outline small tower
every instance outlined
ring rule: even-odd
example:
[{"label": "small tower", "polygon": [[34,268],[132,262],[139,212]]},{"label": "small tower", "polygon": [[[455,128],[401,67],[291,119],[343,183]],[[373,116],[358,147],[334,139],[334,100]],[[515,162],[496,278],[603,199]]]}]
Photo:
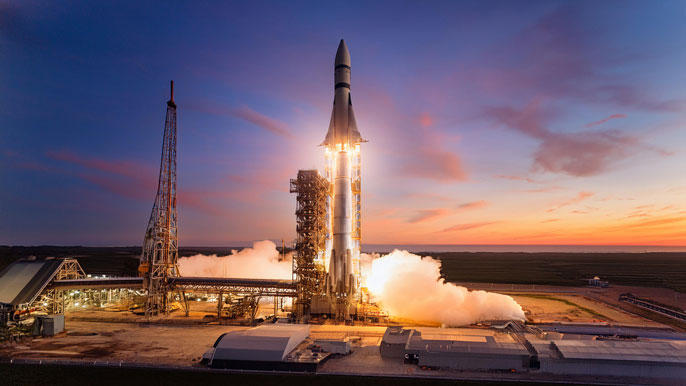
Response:
[{"label": "small tower", "polygon": [[176,173],[177,107],[174,101],[174,84],[171,80],[171,96],[167,104],[166,118],[164,130],[158,189],[145,235],[139,267],[139,275],[144,277],[144,287],[148,292],[148,297],[146,305],[146,316],[162,313],[169,314],[169,304],[167,284],[168,278],[179,276],[178,261],[178,243],[176,197]]}]

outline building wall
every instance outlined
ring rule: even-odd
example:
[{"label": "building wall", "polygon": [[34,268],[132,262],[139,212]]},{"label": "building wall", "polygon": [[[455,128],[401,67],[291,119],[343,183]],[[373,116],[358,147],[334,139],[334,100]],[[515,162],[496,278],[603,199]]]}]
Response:
[{"label": "building wall", "polygon": [[381,357],[390,358],[404,358],[405,352],[405,348],[406,344],[381,342],[379,348]]},{"label": "building wall", "polygon": [[519,371],[526,370],[529,359],[529,356],[511,355],[501,355],[496,353],[488,355],[484,354],[459,353],[451,352],[424,352],[419,354],[419,360],[418,365],[422,366],[446,368],[457,369],[477,369],[500,370],[507,370],[514,369]]},{"label": "building wall", "polygon": [[540,371],[549,373],[558,374],[602,375],[634,377],[657,378],[686,379],[686,364],[672,363],[647,362],[629,361],[614,361],[590,359],[564,359],[540,358]]}]

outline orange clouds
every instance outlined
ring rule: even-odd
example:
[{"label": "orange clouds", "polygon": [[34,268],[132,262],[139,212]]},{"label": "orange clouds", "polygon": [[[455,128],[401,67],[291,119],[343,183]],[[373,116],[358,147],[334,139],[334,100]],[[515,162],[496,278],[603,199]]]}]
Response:
[{"label": "orange clouds", "polygon": [[442,232],[448,232],[463,231],[478,228],[484,227],[495,224],[499,223],[499,221],[489,221],[487,222],[479,222],[462,224],[458,224],[442,230]]},{"label": "orange clouds", "polygon": [[608,117],[597,121],[591,122],[585,125],[584,127],[586,128],[590,128],[607,122],[612,119],[624,118],[627,116],[624,114],[613,114]]},{"label": "orange clouds", "polygon": [[462,204],[459,205],[457,209],[460,210],[467,210],[481,208],[489,205],[489,202],[484,200],[480,200],[478,201],[470,202]]},{"label": "orange clouds", "polygon": [[406,221],[409,223],[415,223],[426,222],[440,218],[448,215],[485,207],[489,205],[489,202],[484,200],[479,200],[458,205],[455,209],[444,208],[424,209],[415,211],[417,212]]},{"label": "orange clouds", "polygon": [[575,204],[587,199],[588,198],[593,196],[595,194],[592,192],[584,192],[582,191],[577,194],[574,198],[564,201],[547,210],[547,212],[551,212],[559,209],[563,207]]},{"label": "orange clouds", "polygon": [[448,182],[463,181],[467,180],[468,175],[464,168],[460,157],[455,153],[437,148],[429,147],[417,149],[417,157],[407,164],[406,174],[410,176],[435,180],[441,182]]},{"label": "orange clouds", "polygon": [[429,127],[429,126],[433,125],[433,120],[429,114],[427,113],[422,113],[419,118],[419,120],[420,124],[424,127]]},{"label": "orange clouds", "polygon": [[427,209],[423,210],[418,210],[415,215],[410,218],[407,222],[412,223],[416,223],[423,222],[435,219],[446,215],[450,212],[446,209]]}]

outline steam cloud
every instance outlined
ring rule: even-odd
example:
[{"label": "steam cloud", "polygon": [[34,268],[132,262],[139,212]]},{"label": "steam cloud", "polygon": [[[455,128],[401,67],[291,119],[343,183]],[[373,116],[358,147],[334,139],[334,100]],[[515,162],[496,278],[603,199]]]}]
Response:
[{"label": "steam cloud", "polygon": [[[482,320],[493,319],[525,319],[523,309],[510,296],[482,291],[469,291],[464,287],[445,282],[440,273],[441,261],[428,257],[422,257],[405,251],[396,250],[385,256],[362,254],[362,284],[368,288],[374,301],[378,303],[392,315],[420,321],[434,321],[450,326],[468,325]],[[288,254],[283,259],[272,241],[265,240],[253,243],[253,247],[238,251],[234,250],[228,256],[206,255],[201,254],[179,258],[179,268],[182,276],[193,277],[222,277],[245,278],[292,279],[292,255]]]},{"label": "steam cloud", "polygon": [[240,251],[234,250],[228,256],[206,255],[199,254],[189,257],[181,257],[178,262],[181,276],[196,277],[220,277],[243,278],[286,279],[292,279],[292,254],[287,254],[283,260],[272,240],[255,241],[252,248],[246,248]]},{"label": "steam cloud", "polygon": [[369,255],[362,255],[367,262],[368,273],[366,277],[366,285],[372,295],[373,299],[392,315],[420,321],[434,321],[450,326],[468,325],[482,320],[495,319],[515,319],[524,320],[525,316],[521,306],[510,296],[482,291],[469,291],[464,287],[445,282],[440,273],[441,261],[428,257],[422,257],[405,251],[395,250],[389,254],[381,257]]}]

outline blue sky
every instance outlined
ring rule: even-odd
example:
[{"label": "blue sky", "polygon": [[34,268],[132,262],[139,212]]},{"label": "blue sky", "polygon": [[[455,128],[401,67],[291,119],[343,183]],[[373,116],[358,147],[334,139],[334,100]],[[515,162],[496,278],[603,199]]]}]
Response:
[{"label": "blue sky", "polygon": [[217,2],[193,3],[0,1],[0,179],[6,183],[0,194],[0,244],[136,245],[141,242],[155,193],[169,79],[175,79],[179,117],[179,230],[182,245],[223,245],[266,238],[291,240],[295,234],[294,197],[288,193],[288,180],[301,168],[323,168],[323,149],[318,147],[327,129],[333,97],[333,59],[339,39],[345,38],[352,56],[352,97],[361,133],[369,142],[363,146],[363,241],[368,243],[543,244],[639,244],[686,245],[686,194],[686,113],[686,3],[679,1],[551,1],[347,2],[338,7],[322,2]]}]

